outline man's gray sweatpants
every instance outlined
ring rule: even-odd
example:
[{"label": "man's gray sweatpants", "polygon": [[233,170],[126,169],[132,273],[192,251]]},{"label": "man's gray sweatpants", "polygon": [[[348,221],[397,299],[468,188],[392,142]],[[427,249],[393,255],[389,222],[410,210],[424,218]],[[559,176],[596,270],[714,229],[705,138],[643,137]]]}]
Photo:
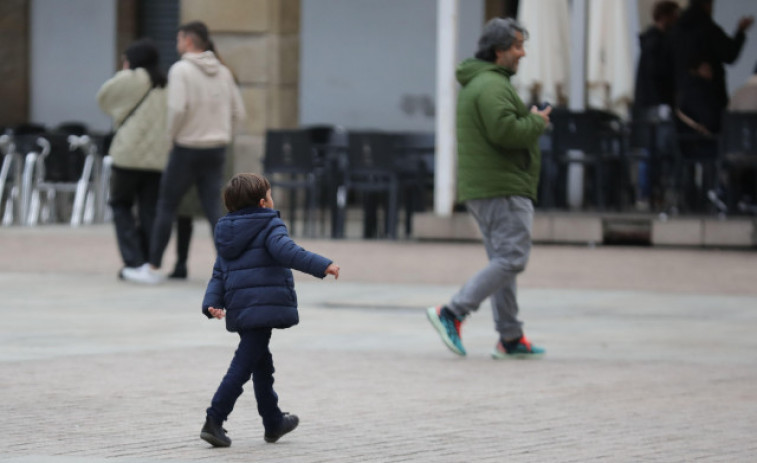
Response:
[{"label": "man's gray sweatpants", "polygon": [[448,306],[450,310],[461,318],[476,310],[485,299],[491,296],[491,300],[495,325],[501,339],[508,341],[522,337],[522,324],[518,319],[518,306],[516,298],[516,276],[525,269],[531,251],[531,235],[534,210],[532,201],[528,198],[519,196],[512,196],[467,201],[466,206],[475,219],[483,236],[484,242],[489,260],[489,264],[467,281],[458,293],[454,295]]}]

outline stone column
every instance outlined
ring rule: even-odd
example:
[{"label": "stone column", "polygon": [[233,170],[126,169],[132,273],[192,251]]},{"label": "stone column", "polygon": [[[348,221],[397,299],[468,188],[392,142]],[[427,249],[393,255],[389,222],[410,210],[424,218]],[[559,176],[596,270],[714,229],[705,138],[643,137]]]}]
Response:
[{"label": "stone column", "polygon": [[29,42],[29,0],[0,0],[0,126],[12,126],[29,121],[29,55],[30,51]]},{"label": "stone column", "polygon": [[199,19],[207,24],[220,56],[238,79],[248,115],[244,130],[235,138],[234,155],[235,171],[262,172],[262,160],[265,130],[271,128],[295,128],[298,124],[299,40],[300,0],[181,0],[181,23]]}]

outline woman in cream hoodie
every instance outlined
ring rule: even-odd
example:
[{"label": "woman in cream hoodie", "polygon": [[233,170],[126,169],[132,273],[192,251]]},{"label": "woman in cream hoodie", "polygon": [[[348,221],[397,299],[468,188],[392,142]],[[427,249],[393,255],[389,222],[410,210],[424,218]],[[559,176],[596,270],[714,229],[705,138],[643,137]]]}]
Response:
[{"label": "woman in cream hoodie", "polygon": [[[146,262],[150,235],[155,218],[161,174],[166,165],[171,145],[166,126],[167,110],[166,77],[158,68],[158,50],[152,42],[146,39],[135,42],[124,53],[123,69],[104,84],[96,95],[100,108],[112,118],[116,132],[108,153],[113,161],[110,189],[110,204],[113,211],[115,229],[119,248],[125,268],[138,268]],[[134,210],[135,203],[137,207],[135,217]]]}]

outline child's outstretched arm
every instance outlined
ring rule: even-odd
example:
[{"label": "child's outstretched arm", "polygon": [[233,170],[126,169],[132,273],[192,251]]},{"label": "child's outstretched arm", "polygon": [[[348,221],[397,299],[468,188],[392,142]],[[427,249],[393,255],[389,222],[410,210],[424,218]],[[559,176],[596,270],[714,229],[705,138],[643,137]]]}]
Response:
[{"label": "child's outstretched arm", "polygon": [[284,223],[279,220],[279,224],[272,230],[266,238],[265,244],[268,251],[274,259],[284,266],[307,273],[319,278],[323,278],[329,274],[337,276],[339,272],[339,267],[330,260],[315,253],[310,252],[297,245],[288,235]]}]

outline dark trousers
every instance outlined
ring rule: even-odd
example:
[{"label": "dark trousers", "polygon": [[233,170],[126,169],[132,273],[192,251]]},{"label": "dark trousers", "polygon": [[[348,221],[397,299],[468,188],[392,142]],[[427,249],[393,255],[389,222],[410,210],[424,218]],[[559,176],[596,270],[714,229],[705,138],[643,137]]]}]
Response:
[{"label": "dark trousers", "polygon": [[221,216],[221,198],[222,178],[226,147],[206,148],[190,148],[174,145],[160,183],[160,191],[155,222],[152,232],[150,244],[149,263],[156,267],[161,267],[163,255],[171,236],[172,226],[180,202],[192,185],[196,185],[199,197],[204,213],[210,224],[212,233],[217,222]]},{"label": "dark trousers", "polygon": [[178,216],[176,222],[176,239],[177,249],[176,247],[177,254],[176,267],[186,267],[187,265],[190,244],[193,231],[193,216]]},{"label": "dark trousers", "polygon": [[240,342],[226,374],[217,390],[207,411],[207,415],[212,417],[220,423],[224,422],[232,411],[236,401],[243,392],[243,386],[252,378],[258,412],[262,418],[265,430],[275,432],[280,426],[283,415],[278,406],[278,397],[273,388],[274,379],[273,377],[274,369],[272,356],[269,349],[269,344],[272,330],[268,328],[240,332]]},{"label": "dark trousers", "polygon": [[[161,173],[157,171],[126,169],[113,166],[110,183],[110,198],[109,203],[112,209],[117,240],[119,249],[124,265],[128,267],[138,267],[146,262],[149,249],[149,240],[156,213],[156,206],[161,177]],[[137,216],[134,215],[134,207],[136,203]]]}]

